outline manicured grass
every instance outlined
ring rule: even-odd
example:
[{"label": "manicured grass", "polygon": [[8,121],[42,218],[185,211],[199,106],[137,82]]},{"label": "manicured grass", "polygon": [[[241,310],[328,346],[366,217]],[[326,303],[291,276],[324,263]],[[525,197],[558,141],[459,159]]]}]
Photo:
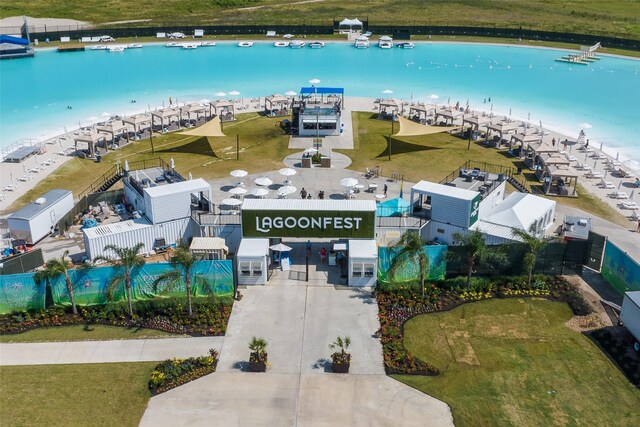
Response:
[{"label": "manicured grass", "polygon": [[545,0],[457,1],[437,0],[428,2],[417,0],[378,0],[345,2],[340,0],[327,0],[315,2],[291,0],[194,0],[187,2],[179,0],[164,0],[161,6],[153,0],[110,0],[107,8],[100,0],[73,0],[61,1],[23,0],[19,2],[0,2],[0,16],[27,15],[31,16],[69,18],[98,23],[126,20],[149,19],[154,23],[189,22],[234,23],[330,24],[334,18],[359,16],[368,18],[371,23],[403,23],[407,25],[454,25],[465,26],[490,25],[516,27],[597,34],[609,32],[632,36],[640,36],[640,2],[624,0],[573,0],[553,1]]},{"label": "manicured grass", "polygon": [[399,380],[450,404],[456,426],[557,425],[636,425],[640,400],[640,393],[587,337],[568,328],[563,324],[573,316],[567,304],[544,300],[524,299],[508,299],[483,301],[464,305],[448,312],[418,316],[405,324],[405,346],[417,357],[438,367],[442,373],[439,377],[397,376]]},{"label": "manicured grass", "polygon": [[0,424],[7,426],[138,426],[150,397],[147,384],[156,362],[148,363],[126,363],[92,364],[0,367],[0,378],[2,378],[3,391],[0,395]]},{"label": "manicured grass", "polygon": [[[190,172],[195,177],[210,179],[226,177],[232,169],[244,169],[251,173],[282,168],[282,159],[295,151],[287,149],[289,137],[278,128],[279,119],[263,117],[255,113],[237,114],[238,121],[231,123],[225,123],[223,131],[228,136],[211,139],[186,136],[175,133],[154,136],[155,156],[151,152],[150,140],[139,141],[103,156],[103,162],[99,164],[87,159],[74,158],[62,166],[17,200],[7,211],[11,212],[23,206],[53,188],[64,188],[72,191],[77,197],[95,180],[119,162],[123,164],[126,159],[130,162],[161,157],[169,164],[171,158],[175,159],[176,168],[185,178]],[[240,160],[236,160],[236,137],[240,134]]]},{"label": "manicured grass", "polygon": [[130,328],[100,325],[90,325],[86,327],[82,325],[38,328],[19,334],[10,334],[0,335],[0,342],[6,343],[11,342],[43,342],[66,341],[105,340],[136,339],[171,337],[176,337],[177,335],[153,329]]}]

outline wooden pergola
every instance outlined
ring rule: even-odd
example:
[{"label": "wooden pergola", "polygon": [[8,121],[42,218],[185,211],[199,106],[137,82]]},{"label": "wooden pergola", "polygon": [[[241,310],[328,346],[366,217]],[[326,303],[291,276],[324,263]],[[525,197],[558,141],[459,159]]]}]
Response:
[{"label": "wooden pergola", "polygon": [[265,113],[270,116],[281,116],[289,114],[288,107],[290,102],[289,98],[281,95],[276,94],[265,97]]},{"label": "wooden pergola", "polygon": [[146,115],[142,114],[138,114],[123,119],[123,122],[132,125],[134,129],[134,133],[138,133],[141,131],[142,125],[146,123],[151,127],[151,118]]},{"label": "wooden pergola", "polygon": [[545,194],[550,195],[567,196],[576,197],[576,191],[578,176],[576,172],[570,169],[568,165],[562,165],[550,164],[545,167],[545,171],[543,179],[543,186]]},{"label": "wooden pergola", "polygon": [[379,102],[379,112],[378,119],[389,120],[393,119],[393,117],[399,113],[400,109],[399,105],[395,100],[391,99],[384,99]]},{"label": "wooden pergola", "polygon": [[77,146],[79,142],[83,143],[87,143],[90,154],[90,158],[93,158],[95,154],[95,147],[98,142],[102,140],[104,143],[105,148],[108,152],[106,137],[104,134],[94,133],[79,135],[74,138],[75,144],[75,149],[77,152]]},{"label": "wooden pergola", "polygon": [[125,132],[126,134],[127,142],[130,142],[128,132],[126,132],[128,126],[121,120],[112,120],[104,125],[96,127],[97,133],[103,133],[111,135],[111,142],[113,145],[116,135]]},{"label": "wooden pergola", "polygon": [[201,114],[206,117],[206,108],[198,103],[193,103],[180,107],[180,112],[181,120],[186,114],[190,123],[192,114],[195,114],[196,118],[196,122]]},{"label": "wooden pergola", "polygon": [[542,142],[543,136],[539,134],[535,133],[515,133],[517,134],[512,134],[510,139],[509,146],[509,151],[511,151],[513,147],[514,142],[516,143],[520,143],[520,146],[524,148],[524,145],[529,143]]},{"label": "wooden pergola", "polygon": [[447,124],[451,120],[452,125],[456,119],[464,114],[463,112],[454,108],[448,107],[450,108],[446,108],[440,109],[435,111],[435,120],[437,125],[438,117],[444,117]]},{"label": "wooden pergola", "polygon": [[[431,112],[435,112],[437,106],[433,105],[423,105],[417,104],[419,105],[410,105],[409,110],[409,119],[419,122],[422,120],[422,116],[424,113],[424,120],[426,120],[429,113]],[[414,120],[415,117],[418,120]]]},{"label": "wooden pergola", "polygon": [[233,102],[226,100],[218,100],[209,104],[210,111],[210,115],[214,114],[220,117],[221,122],[231,121],[235,121],[235,106]]},{"label": "wooden pergola", "polygon": [[161,123],[161,127],[164,131],[164,126],[165,118],[168,122],[170,125],[170,120],[173,116],[178,118],[178,126],[180,129],[180,118],[181,112],[179,108],[166,108],[161,110],[152,112],[151,115],[151,127],[155,126],[155,118],[159,119]]},{"label": "wooden pergola", "polygon": [[490,135],[492,131],[499,133],[500,141],[502,141],[505,134],[513,133],[517,132],[517,131],[520,126],[519,122],[513,121],[509,121],[505,120],[497,123],[491,123],[487,125],[487,132],[485,137],[485,141],[488,141]]}]

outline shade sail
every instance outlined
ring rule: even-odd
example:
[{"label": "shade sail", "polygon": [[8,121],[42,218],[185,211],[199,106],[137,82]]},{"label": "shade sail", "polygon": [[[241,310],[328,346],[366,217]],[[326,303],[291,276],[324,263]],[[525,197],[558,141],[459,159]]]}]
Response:
[{"label": "shade sail", "polygon": [[218,116],[201,126],[185,131],[179,133],[183,135],[205,137],[222,137],[226,136],[222,131],[219,116]]},{"label": "shade sail", "polygon": [[403,117],[398,117],[399,122],[400,126],[400,131],[393,136],[415,136],[432,134],[451,131],[460,128],[460,126],[450,126],[446,127],[440,126],[434,126],[424,125],[414,122]]}]

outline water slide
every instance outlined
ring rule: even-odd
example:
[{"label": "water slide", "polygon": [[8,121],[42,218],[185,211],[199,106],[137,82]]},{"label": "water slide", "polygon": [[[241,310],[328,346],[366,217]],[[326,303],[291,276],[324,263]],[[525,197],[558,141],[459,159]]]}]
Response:
[{"label": "water slide", "polygon": [[29,45],[29,41],[25,38],[16,37],[7,35],[0,35],[0,43],[8,43],[20,45],[27,46]]}]

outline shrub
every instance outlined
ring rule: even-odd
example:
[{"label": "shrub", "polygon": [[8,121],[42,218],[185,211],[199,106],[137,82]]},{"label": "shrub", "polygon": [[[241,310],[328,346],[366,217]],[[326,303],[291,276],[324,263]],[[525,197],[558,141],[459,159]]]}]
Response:
[{"label": "shrub", "polygon": [[166,360],[155,367],[152,373],[148,386],[150,391],[154,394],[158,394],[189,382],[215,371],[218,360],[218,352],[214,349],[209,349],[209,355],[205,356],[182,359],[175,358],[171,360]]}]

